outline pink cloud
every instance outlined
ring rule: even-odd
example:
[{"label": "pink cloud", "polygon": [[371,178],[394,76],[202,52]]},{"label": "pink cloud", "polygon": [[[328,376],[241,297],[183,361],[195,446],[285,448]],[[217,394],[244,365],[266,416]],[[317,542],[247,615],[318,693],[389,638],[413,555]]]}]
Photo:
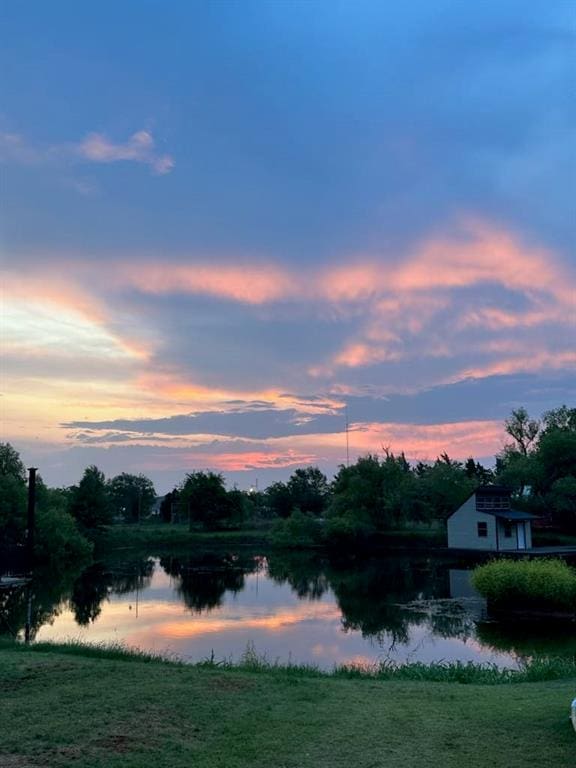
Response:
[{"label": "pink cloud", "polygon": [[144,263],[135,268],[131,265],[122,265],[112,272],[111,278],[118,286],[129,285],[149,294],[190,293],[214,296],[249,304],[260,304],[278,301],[294,293],[297,280],[286,270],[264,265],[249,265],[237,266],[229,264],[218,265],[200,264],[189,265],[151,264]]}]

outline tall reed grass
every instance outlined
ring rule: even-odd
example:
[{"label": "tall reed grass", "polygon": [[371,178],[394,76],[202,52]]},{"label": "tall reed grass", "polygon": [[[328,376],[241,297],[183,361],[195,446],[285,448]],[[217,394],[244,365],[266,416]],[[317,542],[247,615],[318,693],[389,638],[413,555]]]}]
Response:
[{"label": "tall reed grass", "polygon": [[493,561],[475,568],[472,575],[472,581],[476,589],[495,607],[541,610],[576,611],[576,571],[564,561],[559,559],[516,560],[502,559]]}]

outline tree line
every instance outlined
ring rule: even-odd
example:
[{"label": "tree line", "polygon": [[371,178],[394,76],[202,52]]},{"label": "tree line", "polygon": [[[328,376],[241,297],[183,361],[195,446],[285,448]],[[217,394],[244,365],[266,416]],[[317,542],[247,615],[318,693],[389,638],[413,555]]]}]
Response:
[{"label": "tree line", "polygon": [[[563,406],[545,413],[541,419],[532,419],[524,408],[515,409],[504,425],[509,441],[495,459],[494,468],[488,468],[471,458],[462,463],[443,453],[433,462],[410,463],[403,453],[396,454],[389,450],[364,456],[348,466],[341,466],[331,483],[318,467],[297,468],[286,482],[275,482],[263,491],[227,489],[223,475],[209,471],[194,471],[162,498],[157,511],[162,522],[187,522],[191,529],[219,530],[267,520],[276,521],[274,536],[279,543],[348,542],[401,527],[444,520],[481,484],[496,483],[511,487],[515,505],[539,515],[546,523],[568,533],[576,533],[576,409]],[[41,542],[59,533],[59,540],[46,542],[45,546],[67,551],[81,546],[81,542],[114,522],[136,523],[149,518],[158,501],[153,482],[143,474],[122,473],[108,480],[96,466],[88,466],[77,486],[53,490],[38,479],[38,521]],[[10,444],[0,444],[0,543],[21,543],[26,525],[26,472],[19,455]]]}]

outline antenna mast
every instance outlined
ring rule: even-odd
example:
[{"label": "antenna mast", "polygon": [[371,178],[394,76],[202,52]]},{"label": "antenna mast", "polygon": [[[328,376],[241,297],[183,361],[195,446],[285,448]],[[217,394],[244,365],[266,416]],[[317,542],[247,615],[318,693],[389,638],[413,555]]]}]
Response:
[{"label": "antenna mast", "polygon": [[346,403],[345,410],[345,424],[346,446],[346,466],[349,467],[349,430],[348,411],[348,407]]}]

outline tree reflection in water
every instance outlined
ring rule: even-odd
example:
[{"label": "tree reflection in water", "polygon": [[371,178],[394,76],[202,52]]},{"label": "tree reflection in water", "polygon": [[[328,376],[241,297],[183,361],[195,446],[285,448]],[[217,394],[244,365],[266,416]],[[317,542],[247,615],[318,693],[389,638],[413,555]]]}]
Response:
[{"label": "tree reflection in water", "polygon": [[130,560],[114,566],[103,562],[97,562],[86,569],[74,583],[70,600],[70,606],[74,613],[76,622],[81,626],[86,626],[96,620],[101,613],[103,601],[111,594],[121,595],[147,588],[150,584],[155,564],[153,558],[145,557]]},{"label": "tree reflection in water", "polygon": [[[0,590],[0,634],[24,638],[28,618],[29,636],[33,640],[42,624],[51,624],[62,611],[69,608],[79,626],[88,627],[101,615],[103,604],[112,596],[147,590],[156,566],[172,578],[172,586],[188,610],[196,614],[208,612],[221,606],[227,594],[238,594],[245,588],[247,575],[261,572],[278,585],[287,584],[300,601],[334,600],[339,608],[344,631],[357,632],[384,648],[408,643],[415,627],[420,627],[434,637],[467,639],[472,637],[489,649],[500,652],[511,652],[521,657],[549,653],[567,655],[576,655],[576,632],[573,625],[539,624],[534,625],[486,623],[478,610],[472,610],[469,598],[450,599],[449,569],[459,564],[442,558],[391,554],[381,558],[336,557],[316,552],[272,552],[266,558],[247,551],[233,554],[216,549],[192,554],[163,555],[160,559],[142,556],[96,562],[85,568],[60,573],[38,572],[28,587]],[[467,576],[461,568],[452,573]]]},{"label": "tree reflection in water", "polygon": [[347,631],[360,631],[362,636],[372,638],[381,644],[387,641],[393,644],[408,642],[410,626],[425,624],[445,637],[470,636],[473,624],[462,606],[456,607],[451,603],[442,610],[429,601],[445,600],[450,597],[447,562],[421,556],[410,557],[394,555],[384,558],[359,559],[354,557],[337,559],[319,558],[309,553],[281,553],[269,557],[268,571],[270,576],[279,583],[288,583],[300,598],[318,599],[331,588],[342,614],[342,626]]},{"label": "tree reflection in water", "polygon": [[95,621],[101,613],[102,603],[111,594],[125,594],[149,586],[154,568],[154,559],[147,557],[140,557],[121,562],[110,563],[96,562],[87,567],[82,566],[62,572],[41,569],[36,571],[29,585],[23,588],[6,589],[0,590],[0,634],[23,638],[27,623],[29,640],[34,640],[41,626],[52,623],[63,610],[69,607],[73,612],[76,623],[80,626],[86,626]]},{"label": "tree reflection in water", "polygon": [[195,613],[200,613],[219,607],[226,592],[234,594],[241,592],[245,585],[245,576],[262,568],[263,558],[253,555],[223,554],[211,551],[190,556],[162,557],[159,563],[166,573],[176,579],[176,590],[186,606]]}]

